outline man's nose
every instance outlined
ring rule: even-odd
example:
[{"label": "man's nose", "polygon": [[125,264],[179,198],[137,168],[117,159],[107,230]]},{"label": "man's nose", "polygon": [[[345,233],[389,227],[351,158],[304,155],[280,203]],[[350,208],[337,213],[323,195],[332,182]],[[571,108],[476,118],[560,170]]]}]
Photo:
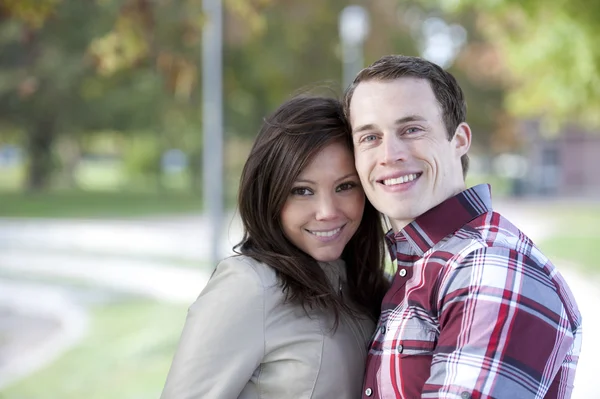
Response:
[{"label": "man's nose", "polygon": [[390,134],[384,136],[383,139],[382,146],[383,152],[381,160],[381,164],[389,164],[394,163],[400,161],[406,160],[407,152],[407,146],[405,142],[401,139],[394,135]]}]

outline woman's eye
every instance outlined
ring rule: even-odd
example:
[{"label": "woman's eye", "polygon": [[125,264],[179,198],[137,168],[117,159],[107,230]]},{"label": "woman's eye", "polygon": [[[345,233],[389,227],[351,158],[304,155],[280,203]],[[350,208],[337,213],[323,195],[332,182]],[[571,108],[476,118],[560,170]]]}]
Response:
[{"label": "woman's eye", "polygon": [[353,182],[348,182],[342,184],[337,187],[337,192],[350,190],[357,186],[357,184]]},{"label": "woman's eye", "polygon": [[293,188],[291,193],[294,195],[304,196],[311,195],[313,194],[311,190],[305,187],[295,187],[297,188]]}]

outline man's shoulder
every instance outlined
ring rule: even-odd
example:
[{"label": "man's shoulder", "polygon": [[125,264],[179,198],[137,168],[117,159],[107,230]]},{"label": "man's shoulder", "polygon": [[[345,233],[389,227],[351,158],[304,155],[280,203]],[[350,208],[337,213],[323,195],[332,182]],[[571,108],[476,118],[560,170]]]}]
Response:
[{"label": "man's shoulder", "polygon": [[550,261],[535,245],[529,237],[500,213],[491,210],[478,216],[445,238],[433,247],[424,257],[424,261],[428,263],[437,263],[448,272],[458,268],[463,269],[468,266],[484,267],[491,262],[508,264],[516,260],[527,265],[537,268],[550,279],[553,272],[554,267]]},{"label": "man's shoulder", "polygon": [[443,250],[453,249],[457,255],[466,251],[472,251],[484,248],[503,248],[515,250],[529,256],[534,246],[533,241],[522,231],[514,224],[500,213],[492,210],[479,215],[445,238],[435,249],[445,248]]},{"label": "man's shoulder", "polygon": [[[524,232],[498,212],[491,211],[479,216],[447,238],[446,242],[440,244],[428,257],[433,260],[444,259],[443,269],[438,282],[457,280],[472,281],[471,277],[473,273],[481,277],[477,280],[484,284],[492,282],[500,287],[504,283],[501,278],[512,279],[519,274],[522,281],[526,281],[524,294],[531,291],[547,292],[545,299],[552,297],[559,301],[566,310],[569,318],[574,326],[580,324],[580,316],[572,293],[567,283],[550,259],[544,254]],[[510,273],[502,272],[511,269]],[[488,282],[485,276],[491,277]]]}]

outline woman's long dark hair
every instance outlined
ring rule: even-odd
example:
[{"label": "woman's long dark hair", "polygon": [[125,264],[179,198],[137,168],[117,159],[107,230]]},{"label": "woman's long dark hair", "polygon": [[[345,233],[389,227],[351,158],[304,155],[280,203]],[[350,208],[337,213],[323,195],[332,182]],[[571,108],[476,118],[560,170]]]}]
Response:
[{"label": "woman's long dark hair", "polygon": [[[334,310],[336,326],[341,312],[355,314],[353,310],[337,295],[317,261],[291,243],[284,234],[281,222],[281,212],[297,177],[319,151],[335,142],[344,143],[352,153],[350,130],[340,102],[332,98],[309,96],[298,96],[284,103],[272,114],[266,118],[252,148],[242,172],[238,196],[238,205],[244,228],[243,240],[235,246],[236,252],[251,257],[272,267],[276,272],[288,301],[302,305],[306,309],[313,308]],[[352,301],[375,320],[379,317],[382,298],[389,285],[383,271],[384,241],[380,215],[369,201],[365,201],[365,207],[361,224],[343,251],[342,258],[346,264],[349,290]]]}]

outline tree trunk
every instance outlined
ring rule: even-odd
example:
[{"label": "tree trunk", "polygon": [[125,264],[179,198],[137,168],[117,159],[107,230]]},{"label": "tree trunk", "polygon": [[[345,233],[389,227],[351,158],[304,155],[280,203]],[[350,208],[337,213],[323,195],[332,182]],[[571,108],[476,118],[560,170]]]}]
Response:
[{"label": "tree trunk", "polygon": [[48,118],[42,118],[32,124],[29,130],[27,149],[29,160],[29,164],[27,176],[27,191],[38,192],[48,188],[52,174],[53,169],[52,154],[52,148],[55,136],[55,122],[53,117]]},{"label": "tree trunk", "polygon": [[69,137],[65,138],[65,140],[60,141],[55,144],[55,149],[62,162],[62,170],[60,176],[61,185],[63,185],[71,189],[79,189],[76,177],[77,168],[81,160],[82,154],[81,146],[79,140],[79,135],[73,134]]}]

